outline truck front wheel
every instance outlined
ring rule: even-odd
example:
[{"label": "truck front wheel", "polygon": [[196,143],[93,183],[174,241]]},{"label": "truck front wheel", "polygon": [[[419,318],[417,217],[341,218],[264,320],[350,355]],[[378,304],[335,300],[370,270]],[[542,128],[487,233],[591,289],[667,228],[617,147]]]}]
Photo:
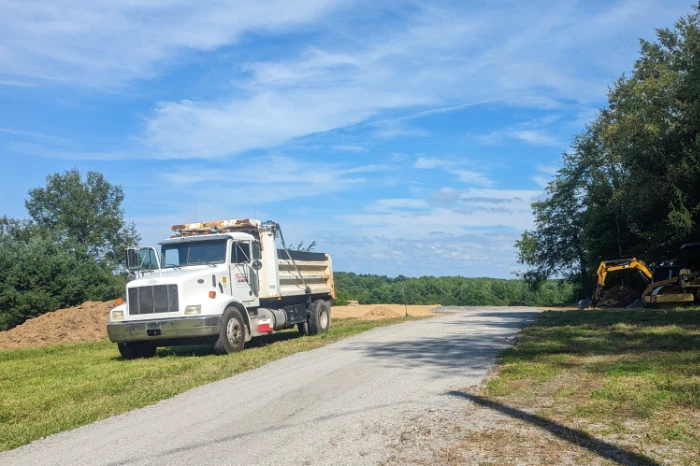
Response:
[{"label": "truck front wheel", "polygon": [[118,343],[118,348],[122,358],[127,360],[139,358],[149,358],[154,356],[156,351],[156,345],[149,342],[132,342],[130,343]]},{"label": "truck front wheel", "polygon": [[226,354],[243,350],[245,342],[245,325],[240,311],[234,307],[228,307],[224,313],[221,320],[221,325],[219,337],[214,346],[214,352],[217,354]]},{"label": "truck front wheel", "polygon": [[330,326],[330,302],[325,300],[316,300],[311,303],[311,305],[309,309],[308,328],[309,335],[313,335],[327,333]]}]

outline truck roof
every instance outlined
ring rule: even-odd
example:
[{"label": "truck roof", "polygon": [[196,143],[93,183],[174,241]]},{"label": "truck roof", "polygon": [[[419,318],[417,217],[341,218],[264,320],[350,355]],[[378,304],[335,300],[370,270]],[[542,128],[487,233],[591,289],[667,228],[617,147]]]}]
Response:
[{"label": "truck roof", "polygon": [[251,241],[255,239],[252,235],[242,232],[233,232],[229,233],[205,234],[200,234],[188,236],[171,237],[162,241],[158,244],[162,245],[171,244],[175,244],[185,242],[213,241],[218,240],[226,240],[230,239],[242,241]]}]

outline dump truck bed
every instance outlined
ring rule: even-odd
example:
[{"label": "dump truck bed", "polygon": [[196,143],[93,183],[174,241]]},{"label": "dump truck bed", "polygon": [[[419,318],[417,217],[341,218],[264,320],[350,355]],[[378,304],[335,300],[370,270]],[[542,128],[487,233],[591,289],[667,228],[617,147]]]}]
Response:
[{"label": "dump truck bed", "polygon": [[286,251],[282,249],[277,249],[279,288],[280,296],[290,296],[306,294],[305,285],[309,287],[312,294],[326,294],[335,297],[335,293],[330,255],[322,253],[295,251]]}]

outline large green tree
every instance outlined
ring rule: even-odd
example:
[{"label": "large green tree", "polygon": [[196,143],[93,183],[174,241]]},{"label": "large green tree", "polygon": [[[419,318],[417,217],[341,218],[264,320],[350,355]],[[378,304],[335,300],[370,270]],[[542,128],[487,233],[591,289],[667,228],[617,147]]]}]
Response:
[{"label": "large green tree", "polygon": [[641,41],[640,56],[629,76],[623,76],[613,83],[608,94],[608,104],[573,142],[571,151],[564,156],[564,166],[547,188],[547,199],[533,205],[536,221],[534,230],[525,232],[517,244],[520,262],[529,267],[525,275],[534,286],[550,276],[563,276],[581,284],[589,283],[597,264],[600,260],[636,256],[654,264],[673,258],[683,242],[700,240],[700,12],[696,6],[694,13],[680,20],[673,29],[658,30],[656,42]]},{"label": "large green tree", "polygon": [[39,187],[29,191],[29,198],[24,202],[29,214],[35,224],[46,233],[60,242],[70,241],[85,248],[88,254],[95,259],[113,264],[121,260],[125,248],[135,246],[140,239],[133,223],[125,221],[122,205],[125,196],[121,186],[110,184],[100,172],[89,171],[84,180],[77,168],[61,173],[55,173],[47,177],[46,187]]}]

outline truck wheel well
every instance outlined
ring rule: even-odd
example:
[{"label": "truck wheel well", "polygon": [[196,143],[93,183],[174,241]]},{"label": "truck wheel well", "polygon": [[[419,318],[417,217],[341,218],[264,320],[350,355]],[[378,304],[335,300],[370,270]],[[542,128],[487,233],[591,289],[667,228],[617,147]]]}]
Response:
[{"label": "truck wheel well", "polygon": [[251,326],[249,316],[247,311],[245,307],[241,304],[234,301],[227,304],[226,308],[233,307],[239,310],[244,321],[246,328],[247,333],[246,337],[246,341],[250,340],[251,332]]}]

